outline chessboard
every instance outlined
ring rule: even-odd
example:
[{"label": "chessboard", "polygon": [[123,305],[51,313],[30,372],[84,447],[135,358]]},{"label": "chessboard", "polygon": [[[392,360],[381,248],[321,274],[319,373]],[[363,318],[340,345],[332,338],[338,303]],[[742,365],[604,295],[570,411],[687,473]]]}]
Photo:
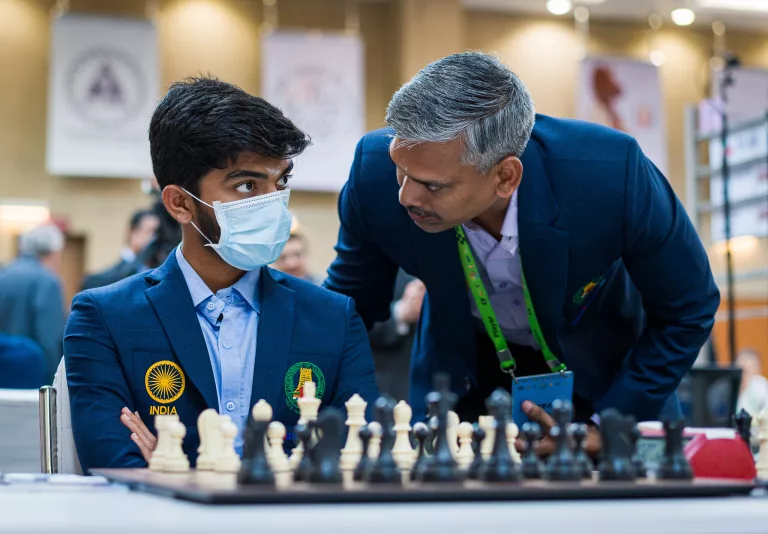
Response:
[{"label": "chessboard", "polygon": [[303,504],[430,502],[478,502],[564,500],[633,499],[720,497],[747,495],[756,487],[752,482],[735,480],[697,479],[690,481],[645,479],[633,481],[599,481],[596,476],[591,480],[571,482],[564,481],[524,480],[518,483],[489,483],[471,480],[447,483],[428,483],[414,482],[374,484],[346,480],[338,484],[318,484],[299,482],[277,482],[273,485],[244,485],[238,483],[236,474],[192,470],[182,473],[164,473],[141,469],[96,469],[92,474],[104,477],[113,482],[123,484],[136,491],[203,504],[218,505],[249,504]]}]

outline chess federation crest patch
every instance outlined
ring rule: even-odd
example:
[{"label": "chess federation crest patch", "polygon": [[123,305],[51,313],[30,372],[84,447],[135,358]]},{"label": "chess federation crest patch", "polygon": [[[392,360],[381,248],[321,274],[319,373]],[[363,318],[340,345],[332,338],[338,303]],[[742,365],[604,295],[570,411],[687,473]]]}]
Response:
[{"label": "chess federation crest patch", "polygon": [[185,389],[185,375],[177,363],[166,360],[155,363],[148,368],[145,377],[145,387],[147,392],[151,399],[161,404],[163,406],[150,406],[150,415],[163,415],[176,413],[175,407],[169,407],[164,405],[177,401],[181,396]]},{"label": "chess federation crest patch", "polygon": [[320,368],[310,362],[298,362],[289,368],[285,375],[284,386],[287,404],[295,413],[300,413],[298,399],[302,397],[304,384],[307,382],[314,382],[316,386],[316,398],[322,398],[326,385],[324,376]]},{"label": "chess federation crest patch", "polygon": [[574,294],[573,301],[576,304],[580,304],[595,290],[601,286],[604,280],[604,276],[600,276],[592,280]]}]

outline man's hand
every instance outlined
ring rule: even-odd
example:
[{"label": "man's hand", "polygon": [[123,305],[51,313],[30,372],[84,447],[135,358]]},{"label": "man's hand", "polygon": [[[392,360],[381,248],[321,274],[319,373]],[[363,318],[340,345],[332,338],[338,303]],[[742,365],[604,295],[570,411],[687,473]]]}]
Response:
[{"label": "man's hand", "polygon": [[[522,405],[523,411],[530,419],[540,425],[542,432],[542,439],[536,444],[535,451],[539,457],[546,457],[553,453],[555,449],[555,441],[549,434],[550,429],[557,425],[554,419],[543,409],[537,405],[529,401],[524,401]],[[591,456],[596,456],[601,449],[602,444],[599,432],[592,426],[588,426],[588,432],[586,440],[584,442],[584,449],[587,454]],[[519,438],[516,443],[516,448],[522,453],[525,445]]]},{"label": "man's hand", "polygon": [[132,433],[131,438],[138,446],[145,460],[149,462],[152,451],[155,449],[157,439],[149,430],[139,417],[138,412],[132,413],[127,407],[122,409],[120,420]]},{"label": "man's hand", "polygon": [[414,324],[418,321],[420,314],[426,289],[423,283],[419,280],[413,280],[406,285],[404,289],[403,295],[399,301],[395,304],[395,319],[399,322],[408,325]]}]

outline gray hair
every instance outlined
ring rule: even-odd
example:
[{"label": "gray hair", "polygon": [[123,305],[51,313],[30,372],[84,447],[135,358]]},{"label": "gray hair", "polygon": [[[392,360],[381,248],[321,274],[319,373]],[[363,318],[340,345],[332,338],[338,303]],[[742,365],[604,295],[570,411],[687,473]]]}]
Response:
[{"label": "gray hair", "polygon": [[533,100],[520,79],[495,56],[475,51],[454,54],[429,64],[394,94],[387,108],[386,122],[393,128],[397,137],[408,144],[427,142],[447,142],[460,137],[466,147],[460,163],[474,165],[482,175],[507,156],[522,156],[536,120]]},{"label": "gray hair", "polygon": [[33,228],[23,233],[20,238],[19,243],[19,250],[22,255],[30,255],[39,257],[43,257],[55,252],[61,251],[64,246],[64,236],[61,230],[56,226],[52,224],[45,224]]}]

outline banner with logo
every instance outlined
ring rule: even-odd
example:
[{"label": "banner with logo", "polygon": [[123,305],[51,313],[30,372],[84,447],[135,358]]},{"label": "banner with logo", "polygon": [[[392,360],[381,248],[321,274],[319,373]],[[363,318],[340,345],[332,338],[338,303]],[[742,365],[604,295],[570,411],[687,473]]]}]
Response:
[{"label": "banner with logo", "polygon": [[[729,200],[732,205],[731,216],[731,237],[750,235],[761,237],[768,236],[768,124],[764,122],[755,127],[728,134],[726,151],[730,170],[729,179]],[[729,128],[738,128],[739,124],[757,119],[765,118],[768,111],[768,70],[738,68],[731,71],[733,82],[727,90],[727,110]],[[722,174],[716,173],[710,179],[710,203],[715,209],[712,213],[711,222],[712,242],[725,241],[724,196]],[[699,134],[718,132],[722,129],[723,104],[719,97],[701,102],[699,106]],[[712,171],[722,170],[723,147],[722,138],[719,136],[709,142],[709,166]],[[721,73],[713,78],[713,94],[719,95]]]},{"label": "banner with logo", "polygon": [[47,134],[46,166],[49,173],[55,175],[103,177],[146,178],[153,176],[149,151],[148,128],[151,115],[159,99],[159,63],[156,28],[148,21],[136,19],[75,15],[67,15],[53,20],[52,29]]},{"label": "banner with logo", "polygon": [[664,109],[658,68],[648,62],[616,57],[590,56],[581,61],[577,100],[577,118],[607,126],[627,133],[635,138],[646,156],[666,175],[667,169],[667,146]]},{"label": "banner with logo", "polygon": [[285,115],[312,138],[312,146],[296,159],[291,188],[298,190],[309,190],[338,192],[347,180],[353,159],[356,145],[365,130],[364,65],[362,40],[358,37],[345,35],[326,35],[313,32],[276,32],[265,37],[262,42],[262,97],[282,110]]}]

